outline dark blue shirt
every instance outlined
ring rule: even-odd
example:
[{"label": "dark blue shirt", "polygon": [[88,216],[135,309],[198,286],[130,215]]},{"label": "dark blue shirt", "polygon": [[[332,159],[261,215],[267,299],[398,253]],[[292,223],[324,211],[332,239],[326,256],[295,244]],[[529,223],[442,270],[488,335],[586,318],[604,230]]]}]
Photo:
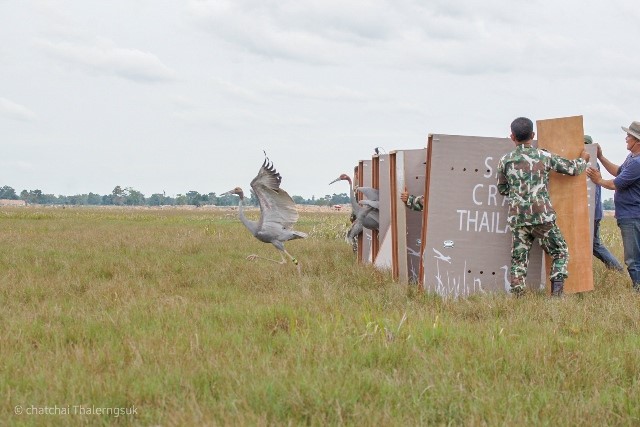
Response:
[{"label": "dark blue shirt", "polygon": [[640,156],[629,154],[624,162],[620,167],[617,175],[613,181],[616,187],[614,196],[615,212],[615,216],[619,219],[640,218]]}]

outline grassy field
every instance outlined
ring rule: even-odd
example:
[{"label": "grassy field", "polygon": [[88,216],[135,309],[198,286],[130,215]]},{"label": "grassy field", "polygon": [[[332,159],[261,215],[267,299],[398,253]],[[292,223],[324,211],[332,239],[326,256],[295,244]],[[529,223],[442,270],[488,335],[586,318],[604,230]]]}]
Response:
[{"label": "grassy field", "polygon": [[[245,260],[250,253],[279,257],[275,249],[252,238],[231,211],[135,210],[4,208],[0,209],[0,391],[0,425],[360,425],[640,425],[640,297],[631,291],[627,275],[607,271],[595,260],[595,291],[556,300],[534,293],[518,299],[505,295],[483,295],[460,300],[445,300],[393,283],[388,273],[355,264],[351,249],[342,238],[348,222],[346,213],[303,213],[296,228],[310,234],[308,239],[289,242],[286,247],[303,265],[300,277],[293,266]],[[622,251],[619,233],[612,217],[603,222],[602,238],[620,260]]]}]

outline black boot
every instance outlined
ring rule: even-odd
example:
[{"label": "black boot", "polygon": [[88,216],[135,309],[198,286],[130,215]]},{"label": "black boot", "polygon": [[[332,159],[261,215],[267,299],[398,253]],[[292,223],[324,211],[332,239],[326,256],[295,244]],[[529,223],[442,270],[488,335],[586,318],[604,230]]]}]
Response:
[{"label": "black boot", "polygon": [[560,297],[563,295],[564,279],[562,278],[560,279],[555,279],[551,281],[551,295],[554,297]]}]

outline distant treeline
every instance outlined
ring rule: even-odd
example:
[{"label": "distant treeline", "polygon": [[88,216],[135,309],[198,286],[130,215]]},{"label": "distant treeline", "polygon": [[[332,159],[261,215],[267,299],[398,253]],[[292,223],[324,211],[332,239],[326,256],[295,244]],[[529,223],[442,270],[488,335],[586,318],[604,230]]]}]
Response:
[{"label": "distant treeline", "polygon": [[[40,190],[23,190],[18,194],[11,186],[2,186],[0,190],[0,199],[23,200],[27,203],[32,204],[59,205],[103,205],[126,206],[192,205],[199,206],[205,205],[230,206],[238,205],[238,197],[233,195],[219,196],[215,193],[201,194],[196,191],[189,191],[184,194],[178,194],[174,197],[168,196],[163,193],[155,193],[147,197],[142,193],[130,187],[123,188],[117,185],[110,194],[104,195],[93,193],[73,195],[71,196],[46,194]],[[314,195],[310,200],[299,196],[291,196],[297,204],[320,205],[327,206],[350,203],[349,196],[345,193],[335,194],[316,199]],[[245,201],[245,204],[254,205],[258,204],[256,199],[252,193]]]},{"label": "distant treeline", "polygon": [[604,210],[615,210],[613,197],[603,201],[602,202],[602,206]]}]

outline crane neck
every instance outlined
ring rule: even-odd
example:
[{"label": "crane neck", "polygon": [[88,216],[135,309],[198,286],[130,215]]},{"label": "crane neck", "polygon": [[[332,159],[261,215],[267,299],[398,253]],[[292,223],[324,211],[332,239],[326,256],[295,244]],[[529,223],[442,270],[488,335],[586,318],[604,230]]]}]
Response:
[{"label": "crane neck", "polygon": [[257,227],[255,222],[250,220],[245,216],[243,206],[244,208],[244,200],[243,193],[238,193],[239,198],[238,213],[239,218],[241,221],[250,232],[255,235],[255,232]]},{"label": "crane neck", "polygon": [[347,180],[349,184],[350,194],[350,200],[352,208],[352,210],[354,213],[358,211],[359,211],[360,207],[357,201],[351,178],[347,176],[346,180]]}]

